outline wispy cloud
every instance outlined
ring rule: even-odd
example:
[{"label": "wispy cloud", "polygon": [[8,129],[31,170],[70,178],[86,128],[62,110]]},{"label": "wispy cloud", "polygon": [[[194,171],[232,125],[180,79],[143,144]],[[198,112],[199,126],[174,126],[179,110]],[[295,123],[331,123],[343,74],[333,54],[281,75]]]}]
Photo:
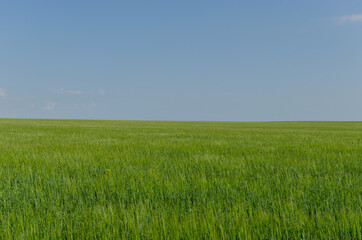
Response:
[{"label": "wispy cloud", "polygon": [[65,94],[78,95],[82,95],[86,93],[82,90],[67,90],[62,88],[60,89],[50,89],[50,91],[54,93]]},{"label": "wispy cloud", "polygon": [[103,90],[99,90],[96,92],[92,92],[81,90],[69,90],[61,88],[62,89],[50,89],[49,91],[53,93],[63,94],[78,95],[78,96],[83,95],[96,95],[103,96],[105,95],[105,91]]},{"label": "wispy cloud", "polygon": [[47,101],[44,107],[45,110],[51,110],[55,108],[56,107],[56,103],[51,101]]},{"label": "wispy cloud", "polygon": [[81,95],[85,94],[85,92],[81,90],[69,90],[65,91],[64,89],[62,90],[66,92],[64,93],[77,95]]},{"label": "wispy cloud", "polygon": [[7,95],[6,90],[1,88],[0,89],[0,97],[6,97]]},{"label": "wispy cloud", "polygon": [[100,96],[104,96],[105,95],[105,91],[103,90],[98,90],[96,94]]},{"label": "wispy cloud", "polygon": [[353,15],[348,15],[340,17],[339,20],[341,22],[362,22],[362,14],[355,14]]}]

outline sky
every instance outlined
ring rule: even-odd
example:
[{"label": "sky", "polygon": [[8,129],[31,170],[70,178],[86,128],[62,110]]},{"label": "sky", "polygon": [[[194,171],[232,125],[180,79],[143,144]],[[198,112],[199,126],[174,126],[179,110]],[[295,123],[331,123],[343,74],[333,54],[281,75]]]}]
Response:
[{"label": "sky", "polygon": [[90,0],[38,1],[0,0],[0,118],[111,119],[120,120],[263,121],[362,121],[362,0],[335,0],[221,1],[207,0],[121,1],[117,0],[97,1]]}]

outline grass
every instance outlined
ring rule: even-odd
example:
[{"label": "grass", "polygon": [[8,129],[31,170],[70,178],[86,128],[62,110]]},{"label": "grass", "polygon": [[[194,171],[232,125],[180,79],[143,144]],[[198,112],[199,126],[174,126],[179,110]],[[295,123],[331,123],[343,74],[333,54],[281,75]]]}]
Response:
[{"label": "grass", "polygon": [[279,122],[257,123],[209,122],[98,121],[48,120],[26,120],[0,119],[0,239],[232,239],[361,239],[362,199],[362,122]]}]

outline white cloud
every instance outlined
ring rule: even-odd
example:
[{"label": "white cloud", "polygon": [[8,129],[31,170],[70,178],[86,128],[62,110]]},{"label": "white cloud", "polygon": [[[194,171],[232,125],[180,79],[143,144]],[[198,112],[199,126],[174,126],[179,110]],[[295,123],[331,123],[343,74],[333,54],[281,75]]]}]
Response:
[{"label": "white cloud", "polygon": [[105,91],[103,90],[99,90],[96,92],[89,92],[82,90],[69,90],[62,88],[60,89],[49,89],[50,92],[55,93],[62,94],[79,95],[96,95],[103,96],[105,95]]},{"label": "white cloud", "polygon": [[55,108],[56,104],[55,102],[49,101],[47,102],[46,103],[44,109],[47,110],[51,110]]},{"label": "white cloud", "polygon": [[105,94],[105,91],[103,90],[98,90],[97,93],[97,95],[102,96],[106,95]]},{"label": "white cloud", "polygon": [[362,22],[362,14],[356,14],[354,15],[349,15],[343,16],[339,18],[340,22]]},{"label": "white cloud", "polygon": [[81,90],[67,90],[66,93],[68,94],[81,95],[86,94]]},{"label": "white cloud", "polygon": [[62,88],[62,90],[61,88],[58,92],[65,94],[77,95],[81,95],[85,94],[85,92],[81,90],[66,90]]},{"label": "white cloud", "polygon": [[6,91],[5,90],[5,89],[0,88],[0,97],[6,97],[7,95]]}]

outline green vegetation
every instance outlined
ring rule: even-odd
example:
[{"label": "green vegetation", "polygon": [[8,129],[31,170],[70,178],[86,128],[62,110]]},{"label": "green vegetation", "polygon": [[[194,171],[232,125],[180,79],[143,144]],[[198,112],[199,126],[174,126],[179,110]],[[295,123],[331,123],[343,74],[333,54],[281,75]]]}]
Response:
[{"label": "green vegetation", "polygon": [[1,119],[0,127],[0,239],[120,239],[279,239],[361,239],[362,201],[362,122],[280,122],[258,123],[208,122],[102,121],[45,120],[21,120]]}]

